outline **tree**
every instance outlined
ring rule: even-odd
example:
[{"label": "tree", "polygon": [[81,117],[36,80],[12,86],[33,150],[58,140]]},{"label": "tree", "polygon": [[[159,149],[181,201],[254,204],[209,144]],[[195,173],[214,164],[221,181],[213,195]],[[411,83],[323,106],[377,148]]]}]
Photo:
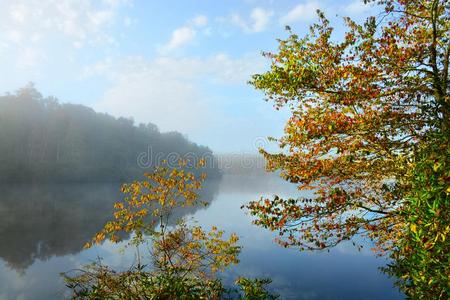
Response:
[{"label": "tree", "polygon": [[428,145],[419,151],[414,168],[410,170],[411,181],[412,185],[411,192],[405,200],[406,204],[401,216],[405,224],[404,231],[390,255],[393,262],[383,269],[388,273],[397,277],[397,284],[411,299],[449,299],[450,295],[449,277],[450,273],[450,245],[448,239],[450,228],[449,220],[450,212],[450,188],[448,184],[450,176],[450,149],[448,135],[430,136],[435,141],[429,141]]},{"label": "tree", "polygon": [[67,182],[115,181],[119,182],[140,177],[144,168],[152,169],[161,160],[176,157],[175,162],[180,158],[208,158],[208,176],[220,176],[210,149],[193,143],[177,132],[160,133],[154,124],[135,126],[133,120],[122,118],[115,118],[106,114],[97,113],[85,106],[70,104],[60,104],[55,97],[43,97],[31,84],[12,94],[0,95],[0,182],[44,182],[48,181]]},{"label": "tree", "polygon": [[[199,226],[190,225],[185,219],[177,216],[177,210],[186,207],[208,204],[199,199],[198,192],[205,178],[205,174],[198,176],[191,172],[182,169],[187,166],[187,161],[180,161],[179,168],[170,168],[165,165],[157,167],[154,172],[145,174],[146,179],[123,185],[122,191],[126,196],[123,201],[115,203],[114,219],[106,224],[85,247],[89,248],[94,244],[98,244],[107,239],[115,243],[121,240],[121,234],[126,233],[133,234],[127,244],[149,250],[151,260],[144,262],[139,250],[137,264],[127,271],[119,272],[97,262],[77,271],[75,275],[63,274],[68,287],[72,290],[72,299],[222,299],[229,295],[234,295],[233,299],[278,299],[264,288],[271,281],[266,279],[253,279],[239,278],[236,283],[240,290],[230,290],[225,288],[220,279],[215,278],[214,274],[233,264],[237,264],[241,247],[237,245],[238,237],[233,233],[227,239],[223,236],[224,232],[213,226],[210,231],[205,231]],[[200,165],[205,164],[201,160]]]},{"label": "tree", "polygon": [[[121,240],[119,233],[124,232],[133,234],[129,244],[137,246],[146,244],[150,241],[152,245],[152,252],[153,262],[156,268],[164,271],[180,273],[183,277],[198,271],[198,276],[204,276],[208,270],[213,272],[238,262],[237,256],[240,251],[240,247],[236,245],[238,237],[233,233],[228,240],[222,239],[223,232],[214,227],[209,232],[205,232],[201,227],[188,225],[184,219],[177,216],[177,210],[187,207],[208,204],[199,199],[198,191],[201,187],[206,175],[204,173],[198,177],[191,172],[180,169],[186,166],[187,161],[180,161],[180,168],[170,168],[166,166],[157,166],[154,172],[145,174],[146,180],[122,185],[122,191],[126,196],[124,200],[115,204],[114,220],[106,223],[103,229],[95,235],[92,242],[99,245],[106,237],[113,242],[117,242]],[[87,243],[85,247],[90,247],[92,243]]]},{"label": "tree", "polygon": [[276,140],[282,150],[278,153],[270,153],[261,148],[269,170],[280,170],[283,178],[298,185],[299,190],[313,189],[316,196],[311,199],[284,199],[277,197],[250,202],[246,207],[256,217],[255,224],[280,232],[278,242],[287,247],[298,247],[302,249],[326,249],[360,234],[375,241],[381,253],[390,249],[403,232],[404,220],[400,217],[407,204],[405,200],[412,190],[410,171],[413,167],[419,149],[426,149],[430,134],[448,132],[449,124],[449,9],[447,0],[382,0],[377,2],[385,7],[378,17],[369,17],[362,26],[348,18],[344,18],[347,30],[342,41],[334,41],[332,28],[322,12],[318,12],[320,22],[311,26],[309,34],[301,38],[291,32],[287,40],[279,40],[279,52],[263,54],[271,60],[270,71],[254,75],[251,84],[265,93],[267,100],[273,101],[277,109],[288,105],[292,114],[286,124],[284,136]]}]

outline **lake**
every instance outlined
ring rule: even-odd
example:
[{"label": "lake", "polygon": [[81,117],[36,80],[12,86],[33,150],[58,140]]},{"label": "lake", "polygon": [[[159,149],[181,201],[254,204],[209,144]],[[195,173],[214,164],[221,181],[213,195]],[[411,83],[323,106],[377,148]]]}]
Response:
[{"label": "lake", "polygon": [[[64,184],[60,185],[20,185],[0,186],[0,300],[19,299],[67,299],[67,292],[59,273],[78,268],[101,256],[108,265],[118,268],[129,266],[133,261],[135,252],[131,249],[122,253],[117,246],[107,242],[102,245],[86,250],[82,249],[83,245],[110,218],[113,203],[120,199],[119,184]],[[285,299],[404,299],[403,295],[393,286],[393,281],[377,269],[385,264],[384,259],[375,257],[368,246],[359,251],[349,243],[342,244],[329,252],[300,252],[294,249],[284,249],[273,242],[274,234],[251,224],[251,217],[240,209],[241,205],[262,195],[300,195],[295,187],[272,175],[249,176],[228,174],[219,179],[206,182],[203,197],[211,203],[208,207],[189,210],[183,213],[197,219],[201,225],[210,226],[215,225],[229,233],[234,232],[238,234],[243,249],[240,258],[240,264],[231,268],[222,275],[227,283],[239,275],[251,277],[270,277],[273,281],[270,288]]]}]

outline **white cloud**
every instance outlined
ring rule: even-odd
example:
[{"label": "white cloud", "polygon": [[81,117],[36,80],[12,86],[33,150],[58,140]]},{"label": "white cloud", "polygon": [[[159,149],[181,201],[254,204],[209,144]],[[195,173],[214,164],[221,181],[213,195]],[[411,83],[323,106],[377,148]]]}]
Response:
[{"label": "white cloud", "polygon": [[30,69],[36,66],[41,62],[46,60],[47,58],[45,54],[38,50],[30,47],[20,50],[20,55],[21,59],[16,66],[22,69]]},{"label": "white cloud", "polygon": [[57,1],[51,0],[5,0],[0,3],[0,36],[23,35],[22,43],[28,43],[30,37],[39,35],[44,38],[66,38],[72,42],[85,44],[89,42],[103,41],[107,41],[108,32],[107,31],[115,20],[118,10],[123,1],[117,0],[110,0],[99,6],[92,0],[82,0],[78,1],[66,0],[61,0]]},{"label": "white cloud", "polygon": [[[132,3],[127,0],[105,0],[101,2],[93,0],[1,0],[0,5],[0,35],[2,39],[0,63],[11,68],[19,68],[23,71],[28,70],[36,73],[48,63],[47,58],[56,53],[55,48],[61,49],[69,57],[71,51],[88,46],[102,47],[106,48],[117,44],[112,29],[119,16],[119,10],[123,5]],[[27,78],[30,80],[35,78]]]},{"label": "white cloud", "polygon": [[316,14],[316,10],[320,8],[320,6],[318,2],[314,1],[310,1],[305,3],[299,4],[293,8],[286,14],[280,18],[280,23],[283,25],[288,25],[297,22],[301,21],[303,22],[310,21],[315,18]]},{"label": "white cloud", "polygon": [[219,83],[232,84],[246,83],[252,74],[260,72],[264,70],[266,62],[260,55],[245,55],[238,59],[234,59],[225,54],[221,53],[214,56],[206,60],[204,63],[207,67],[204,68],[213,74],[215,74],[214,80]]},{"label": "white cloud", "polygon": [[217,109],[223,102],[209,92],[211,86],[217,87],[231,85],[244,85],[252,73],[263,71],[265,60],[258,54],[245,56],[236,59],[224,54],[218,54],[204,59],[194,58],[183,58],[161,57],[151,60],[140,57],[130,57],[120,60],[107,59],[85,69],[85,77],[92,76],[105,76],[112,81],[112,87],[93,105],[96,110],[109,113],[116,116],[132,116],[136,121],[145,123],[152,122],[158,125],[164,131],[177,130],[195,137],[200,132],[210,130],[214,123],[226,119]]},{"label": "white cloud", "polygon": [[130,0],[102,0],[102,2],[106,5],[107,5],[111,7],[117,7],[122,5],[126,5],[128,6],[132,4],[132,1]]},{"label": "white cloud", "polygon": [[270,19],[273,14],[272,12],[264,10],[265,9],[259,8],[255,8],[251,13],[250,17],[253,21],[252,30],[255,32],[259,32],[265,30],[265,29],[269,23]]},{"label": "white cloud", "polygon": [[190,42],[195,38],[197,33],[196,30],[186,26],[183,27],[175,29],[172,33],[172,35],[168,43],[161,47],[161,52],[168,52],[178,48]]},{"label": "white cloud", "polygon": [[110,52],[112,47],[116,47],[115,33],[116,26],[125,16],[119,12],[124,1],[105,3],[95,0],[0,0],[0,65],[7,70],[16,70],[8,76],[0,76],[0,86],[8,90],[14,90],[29,81],[35,82],[42,88],[47,83],[55,87],[55,78],[59,80],[57,86],[70,85],[74,75],[80,70],[80,65],[75,62],[81,52],[79,48],[95,48],[95,55],[101,55],[106,52]]},{"label": "white cloud", "polygon": [[105,111],[117,116],[130,116],[141,122],[154,122],[163,130],[180,130],[184,132],[189,132],[194,128],[201,126],[200,120],[203,116],[206,120],[206,105],[202,104],[202,97],[198,90],[190,83],[169,78],[164,79],[150,72],[141,74],[128,74],[128,76],[122,78],[110,89],[105,93],[101,101],[95,104],[94,108],[100,111]]},{"label": "white cloud", "polygon": [[197,15],[197,16],[187,21],[187,25],[181,27],[176,29],[172,32],[170,40],[165,44],[159,47],[159,52],[162,54],[166,54],[183,46],[191,42],[196,38],[197,34],[197,28],[203,27],[207,25],[208,21],[207,17],[203,15]]},{"label": "white cloud", "polygon": [[189,133],[196,128],[201,127],[201,119],[205,120],[209,114],[207,101],[200,88],[195,83],[196,74],[194,70],[199,67],[199,61],[194,59],[182,59],[160,58],[150,61],[140,57],[130,57],[119,61],[109,60],[101,62],[87,69],[87,74],[96,74],[108,76],[113,81],[113,85],[94,106],[95,110],[106,112],[116,116],[132,116],[136,121],[145,123],[150,122],[156,123],[163,131],[179,130],[185,133]]},{"label": "white cloud", "polygon": [[264,31],[266,29],[270,22],[271,17],[273,16],[273,12],[262,8],[256,7],[258,8],[254,8],[250,14],[250,20],[246,21],[240,15],[235,13],[230,16],[230,22],[235,25],[243,29],[247,33],[255,33]]},{"label": "white cloud", "polygon": [[208,20],[206,16],[202,15],[199,15],[197,16],[191,20],[194,26],[201,27],[206,26],[208,22]]},{"label": "white cloud", "polygon": [[264,70],[267,62],[260,54],[248,54],[238,58],[233,58],[223,53],[219,53],[202,59],[198,58],[177,58],[165,56],[161,56],[151,60],[138,56],[133,56],[117,60],[118,59],[107,58],[85,68],[83,76],[84,79],[93,76],[106,76],[110,81],[116,82],[128,77],[129,74],[151,74],[161,80],[169,78],[183,81],[187,81],[202,78],[215,84],[240,84],[244,83],[249,79],[250,75]]},{"label": "white cloud", "polygon": [[22,32],[17,30],[12,29],[12,30],[7,31],[5,34],[6,40],[10,42],[17,43],[15,44],[19,44],[22,42],[24,38]]},{"label": "white cloud", "polygon": [[24,23],[24,22],[29,14],[29,12],[27,8],[24,4],[20,3],[19,4],[15,4],[11,6],[10,11],[10,16],[13,21],[19,23]]}]

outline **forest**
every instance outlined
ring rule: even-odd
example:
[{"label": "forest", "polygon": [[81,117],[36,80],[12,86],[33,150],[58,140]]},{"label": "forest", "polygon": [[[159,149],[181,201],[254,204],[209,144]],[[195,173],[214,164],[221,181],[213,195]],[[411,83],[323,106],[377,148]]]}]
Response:
[{"label": "forest", "polygon": [[171,132],[161,133],[156,125],[151,123],[135,125],[133,120],[124,118],[115,118],[107,114],[98,113],[86,106],[59,102],[55,97],[44,97],[30,84],[13,94],[7,94],[0,97],[0,169],[0,182],[122,182],[139,177],[164,159],[174,161],[180,158],[209,158],[208,173],[210,177],[220,176],[219,171],[214,165],[211,150],[207,147],[198,145],[190,141],[179,132]]}]

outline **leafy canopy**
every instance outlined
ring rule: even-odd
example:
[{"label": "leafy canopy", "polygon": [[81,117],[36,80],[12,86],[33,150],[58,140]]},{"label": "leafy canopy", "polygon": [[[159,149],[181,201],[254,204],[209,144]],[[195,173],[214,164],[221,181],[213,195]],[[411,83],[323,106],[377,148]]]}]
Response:
[{"label": "leafy canopy", "polygon": [[[100,244],[107,238],[114,243],[119,242],[126,232],[132,236],[127,244],[148,250],[152,263],[142,263],[142,256],[138,250],[138,264],[125,271],[120,272],[102,264],[101,260],[76,271],[74,275],[67,273],[63,274],[66,284],[72,290],[72,299],[248,299],[278,299],[266,290],[266,286],[271,280],[238,278],[235,283],[238,289],[226,289],[221,280],[215,277],[215,273],[239,262],[237,257],[241,249],[237,244],[238,238],[236,234],[231,234],[228,238],[224,238],[224,232],[213,226],[209,232],[200,227],[189,224],[185,219],[179,216],[180,209],[192,206],[208,204],[199,199],[199,192],[205,179],[205,174],[198,175],[186,170],[187,161],[181,160],[178,168],[170,168],[165,165],[159,166],[151,173],[145,173],[146,180],[122,185],[122,192],[126,195],[123,200],[115,203],[114,219],[106,223],[103,229],[99,231],[85,247],[89,248],[94,244]],[[200,161],[198,168],[204,166],[204,161]]]},{"label": "leafy canopy", "polygon": [[449,134],[444,136],[440,135],[430,137],[435,141],[430,141],[428,145],[420,150],[417,156],[415,166],[410,171],[412,186],[411,193],[407,196],[405,208],[401,216],[405,224],[404,231],[390,254],[393,262],[383,270],[397,278],[397,284],[411,299],[448,299],[450,295],[450,244],[448,239],[450,232],[450,188],[449,184],[450,174],[450,159]]},{"label": "leafy canopy", "polygon": [[[228,240],[222,238],[224,232],[214,226],[208,233],[199,226],[188,225],[183,218],[177,218],[176,210],[184,207],[208,204],[199,200],[198,191],[206,177],[204,173],[198,176],[191,172],[181,169],[187,165],[188,161],[180,161],[180,168],[170,168],[164,165],[156,167],[154,172],[145,174],[146,180],[122,185],[122,191],[126,196],[124,200],[115,204],[114,220],[107,222],[102,230],[95,235],[91,244],[87,243],[84,247],[90,247],[93,243],[99,244],[106,238],[115,243],[121,240],[119,234],[124,232],[133,234],[129,244],[138,246],[151,240],[153,263],[158,269],[165,270],[169,269],[187,273],[199,272],[199,275],[205,275],[208,270],[214,272],[230,265],[238,263],[237,256],[241,249],[237,246],[238,236],[232,233]],[[205,162],[201,161],[198,167],[202,166]]]},{"label": "leafy canopy", "polygon": [[298,185],[299,190],[312,189],[317,193],[314,199],[284,199],[277,197],[250,202],[247,207],[256,218],[255,224],[280,232],[279,243],[287,247],[294,246],[303,249],[325,249],[357,235],[363,235],[376,241],[380,251],[389,250],[401,234],[403,226],[399,215],[404,206],[404,199],[411,189],[408,173],[413,164],[418,147],[427,143],[426,137],[434,132],[445,132],[449,125],[449,6],[446,0],[383,0],[377,2],[385,8],[377,17],[369,17],[364,24],[358,24],[349,18],[344,19],[347,30],[342,40],[333,39],[333,29],[322,12],[318,12],[320,22],[311,26],[309,34],[302,38],[291,32],[287,39],[279,41],[278,52],[264,54],[271,62],[270,71],[254,75],[251,84],[265,93],[267,100],[272,101],[277,108],[288,107],[291,113],[282,137],[276,140],[281,148],[279,153],[260,152],[267,158],[269,170],[280,170],[283,178]]}]

